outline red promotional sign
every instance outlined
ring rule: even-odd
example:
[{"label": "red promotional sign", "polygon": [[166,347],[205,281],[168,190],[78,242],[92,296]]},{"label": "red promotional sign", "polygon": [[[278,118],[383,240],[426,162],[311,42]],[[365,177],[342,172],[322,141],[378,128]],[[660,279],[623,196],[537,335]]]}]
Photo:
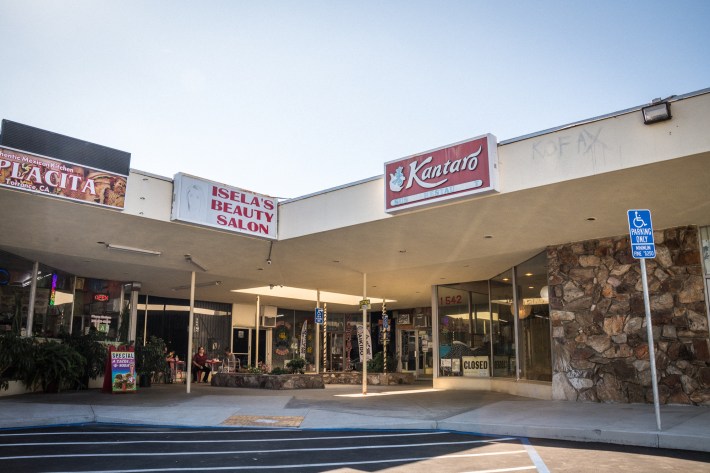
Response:
[{"label": "red promotional sign", "polygon": [[100,302],[105,302],[109,300],[109,295],[105,294],[95,294],[94,296],[94,300]]},{"label": "red promotional sign", "polygon": [[391,213],[435,202],[481,193],[498,191],[497,143],[493,135],[488,134],[473,139],[393,161],[385,163],[385,211]]},{"label": "red promotional sign", "polygon": [[0,152],[0,185],[16,189],[120,209],[124,209],[127,176],[112,173],[64,161],[57,160],[9,148],[1,147]]}]

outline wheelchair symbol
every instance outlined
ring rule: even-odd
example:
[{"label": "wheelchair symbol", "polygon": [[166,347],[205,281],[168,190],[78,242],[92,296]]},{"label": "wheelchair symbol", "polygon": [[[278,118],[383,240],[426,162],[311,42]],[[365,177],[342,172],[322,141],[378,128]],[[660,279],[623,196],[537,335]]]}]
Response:
[{"label": "wheelchair symbol", "polygon": [[635,228],[641,228],[647,225],[647,223],[640,217],[638,212],[636,210],[635,215],[635,216],[632,222]]}]

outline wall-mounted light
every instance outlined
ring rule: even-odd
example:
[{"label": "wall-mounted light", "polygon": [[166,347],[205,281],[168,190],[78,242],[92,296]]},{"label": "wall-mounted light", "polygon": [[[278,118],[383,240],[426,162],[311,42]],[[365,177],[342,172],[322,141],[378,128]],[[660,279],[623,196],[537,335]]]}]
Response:
[{"label": "wall-mounted light", "polygon": [[199,262],[194,257],[189,254],[185,254],[187,255],[184,255],[186,260],[187,261],[203,271],[206,272],[208,271],[207,267]]},{"label": "wall-mounted light", "polygon": [[159,251],[154,250],[131,247],[122,245],[115,244],[102,242],[97,243],[104,245],[107,249],[119,251],[129,252],[146,255],[156,256],[160,256],[162,253]]},{"label": "wall-mounted light", "polygon": [[670,103],[661,101],[657,99],[653,101],[652,105],[642,108],[643,120],[644,118],[644,124],[650,124],[668,120],[672,118],[670,107]]}]

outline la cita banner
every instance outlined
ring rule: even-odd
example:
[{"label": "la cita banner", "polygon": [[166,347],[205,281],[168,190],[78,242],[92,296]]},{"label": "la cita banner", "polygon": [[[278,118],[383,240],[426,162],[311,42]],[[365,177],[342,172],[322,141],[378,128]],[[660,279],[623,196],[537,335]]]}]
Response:
[{"label": "la cita banner", "polygon": [[0,152],[0,186],[7,187],[29,192],[44,194],[55,197],[119,209],[124,209],[127,183],[127,176],[109,172],[73,163],[49,158],[5,147],[1,147]]}]

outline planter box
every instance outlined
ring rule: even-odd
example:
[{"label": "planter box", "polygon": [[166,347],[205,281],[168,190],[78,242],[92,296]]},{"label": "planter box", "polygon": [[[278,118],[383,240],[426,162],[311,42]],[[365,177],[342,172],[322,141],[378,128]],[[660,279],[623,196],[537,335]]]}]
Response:
[{"label": "planter box", "polygon": [[[368,385],[388,385],[413,384],[415,380],[414,373],[396,373],[368,373],[367,378]],[[322,374],[323,380],[325,384],[354,384],[352,385],[362,384],[362,373],[358,372],[336,372],[332,373],[326,373]]]},{"label": "planter box", "polygon": [[234,387],[255,388],[279,390],[294,389],[324,389],[323,378],[319,375],[294,374],[278,375],[256,374],[244,373],[217,373],[212,375],[211,386]]},{"label": "planter box", "polygon": [[[346,372],[342,373],[304,374],[292,374],[276,375],[241,373],[217,373],[212,375],[211,386],[255,388],[279,390],[298,389],[324,389],[326,384],[350,384],[357,385],[362,383],[362,374],[357,372]],[[368,375],[368,385],[389,385],[414,384],[414,373],[372,373]]]}]

